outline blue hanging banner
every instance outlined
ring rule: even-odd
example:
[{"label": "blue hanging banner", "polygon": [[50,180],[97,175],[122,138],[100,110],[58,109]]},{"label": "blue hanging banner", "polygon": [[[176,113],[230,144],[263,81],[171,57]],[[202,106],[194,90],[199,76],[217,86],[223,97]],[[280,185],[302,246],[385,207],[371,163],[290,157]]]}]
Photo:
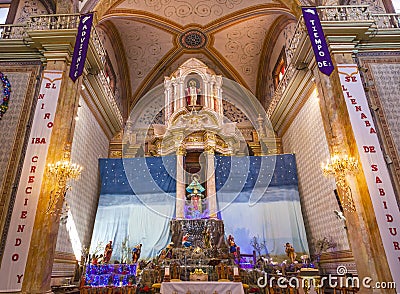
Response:
[{"label": "blue hanging banner", "polygon": [[329,76],[334,69],[329,51],[328,45],[327,45],[323,31],[317,11],[315,7],[303,7],[302,10],[304,20],[312,46],[319,70],[324,74]]},{"label": "blue hanging banner", "polygon": [[74,50],[69,75],[71,79],[75,82],[80,75],[81,75],[83,71],[87,53],[89,42],[91,29],[93,21],[94,13],[89,13],[87,14],[81,15]]}]

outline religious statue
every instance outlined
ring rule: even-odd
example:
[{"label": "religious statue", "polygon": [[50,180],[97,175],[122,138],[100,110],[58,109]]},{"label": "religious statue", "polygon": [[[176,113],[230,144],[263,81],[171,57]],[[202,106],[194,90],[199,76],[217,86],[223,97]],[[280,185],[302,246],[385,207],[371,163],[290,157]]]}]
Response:
[{"label": "religious statue", "polygon": [[185,190],[190,193],[188,197],[191,201],[193,206],[193,210],[196,211],[202,212],[202,201],[200,201],[206,197],[201,193],[205,191],[205,188],[199,183],[197,174],[192,176],[192,181]]},{"label": "religious statue", "polygon": [[296,258],[296,254],[295,251],[293,247],[290,243],[286,243],[285,247],[285,251],[287,255],[291,262],[291,263],[295,263],[294,262]]},{"label": "religious statue", "polygon": [[135,246],[132,250],[132,263],[137,263],[140,257],[141,252],[142,244],[139,244]]},{"label": "religious statue", "polygon": [[98,256],[94,254],[92,257],[91,262],[92,265],[97,265],[98,263]]},{"label": "religious statue", "polygon": [[236,253],[237,246],[234,240],[234,237],[231,235],[229,235],[227,240],[228,242],[229,249],[230,253]]},{"label": "religious statue", "polygon": [[197,105],[197,100],[199,93],[200,95],[201,90],[197,88],[197,84],[195,80],[190,80],[189,82],[189,86],[186,90],[186,92],[187,102],[188,106],[193,106]]},{"label": "religious statue", "polygon": [[172,242],[170,242],[161,252],[159,258],[161,260],[168,259],[172,259],[173,255],[173,247],[174,243]]},{"label": "religious statue", "polygon": [[113,249],[112,246],[112,241],[108,241],[110,242],[106,245],[104,253],[103,261],[104,263],[108,263],[111,259]]},{"label": "religious statue", "polygon": [[210,248],[211,246],[211,239],[210,241],[211,237],[210,228],[208,227],[206,227],[203,232],[203,239],[205,247],[206,248]]},{"label": "religious statue", "polygon": [[189,240],[189,234],[187,233],[183,236],[182,241],[182,246],[187,248],[192,246],[192,244]]}]

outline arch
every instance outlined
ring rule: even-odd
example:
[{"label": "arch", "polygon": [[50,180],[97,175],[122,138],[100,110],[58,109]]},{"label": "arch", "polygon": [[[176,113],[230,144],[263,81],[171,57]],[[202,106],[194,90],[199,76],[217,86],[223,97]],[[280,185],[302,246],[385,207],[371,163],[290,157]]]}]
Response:
[{"label": "arch", "polygon": [[[111,0],[100,0],[96,3],[97,0],[90,0],[85,4],[84,9],[88,9],[92,8],[92,10],[96,11],[98,19],[101,19],[109,10],[123,2],[124,0],[113,1]],[[301,15],[301,10],[300,8],[302,4],[299,0],[278,0],[281,4],[289,8],[292,13],[297,17]]]}]

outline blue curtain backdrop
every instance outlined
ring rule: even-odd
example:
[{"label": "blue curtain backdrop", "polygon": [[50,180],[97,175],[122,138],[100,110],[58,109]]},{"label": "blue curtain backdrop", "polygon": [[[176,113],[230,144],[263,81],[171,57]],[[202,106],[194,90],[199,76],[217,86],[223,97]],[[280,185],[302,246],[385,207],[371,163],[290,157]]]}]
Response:
[{"label": "blue curtain backdrop", "polygon": [[[127,238],[130,251],[136,244],[143,243],[141,258],[147,258],[155,255],[168,244],[170,239],[169,222],[174,216],[175,211],[176,173],[176,157],[171,155],[166,157],[133,158],[125,159],[99,159],[101,182],[101,188],[99,202],[95,222],[90,250],[92,254],[97,248],[101,248],[97,254],[102,254],[105,246],[110,239],[114,242],[112,260],[121,260],[122,243]],[[129,254],[129,261],[132,255]]]},{"label": "blue curtain backdrop", "polygon": [[275,156],[245,157],[236,157],[216,156],[215,169],[218,208],[220,212],[220,216],[224,221],[226,235],[233,235],[236,243],[241,249],[241,253],[252,253],[253,249],[249,241],[255,237],[261,242],[266,242],[267,248],[260,253],[274,255],[285,255],[284,246],[286,242],[292,243],[297,252],[308,252],[308,247],[302,215],[298,190],[298,180],[294,154],[284,154]]},{"label": "blue curtain backdrop", "polygon": [[[284,244],[288,242],[292,243],[297,252],[308,252],[308,248],[300,204],[295,158],[293,154],[274,156],[250,157],[237,157],[215,156],[215,174],[217,190],[217,203],[220,210],[219,216],[224,222],[226,235],[230,234],[234,236],[237,245],[241,247],[241,253],[250,253],[254,250],[249,241],[256,236],[259,242],[266,242],[268,253],[272,255],[284,255]],[[143,243],[141,259],[154,256],[169,243],[170,238],[169,221],[175,216],[176,172],[176,156],[162,157],[119,159],[100,159],[101,189],[99,202],[91,244],[91,254],[99,247],[98,254],[103,253],[105,244],[111,239],[114,244],[112,260],[121,260],[122,243],[127,237],[130,249],[137,244]]]}]

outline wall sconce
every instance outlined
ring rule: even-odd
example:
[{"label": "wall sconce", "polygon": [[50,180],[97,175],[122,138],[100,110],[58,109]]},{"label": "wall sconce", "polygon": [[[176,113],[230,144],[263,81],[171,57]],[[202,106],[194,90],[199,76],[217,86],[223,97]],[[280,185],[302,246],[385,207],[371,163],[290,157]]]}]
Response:
[{"label": "wall sconce", "polygon": [[70,162],[69,157],[69,152],[65,153],[63,161],[59,161],[54,164],[48,164],[48,167],[46,173],[54,178],[56,182],[56,187],[51,193],[47,209],[46,210],[46,214],[57,214],[61,209],[57,208],[57,205],[60,200],[64,201],[66,193],[70,188],[70,186],[66,184],[69,179],[77,180],[81,174],[82,168],[80,165]]},{"label": "wall sconce", "polygon": [[347,181],[346,178],[347,175],[355,175],[358,171],[358,161],[352,157],[350,157],[347,155],[341,155],[335,154],[325,163],[327,164],[322,163],[321,167],[325,176],[334,176],[336,180],[336,184],[340,192],[340,200],[343,208],[347,211],[354,212],[355,208],[351,193],[351,190]]}]

